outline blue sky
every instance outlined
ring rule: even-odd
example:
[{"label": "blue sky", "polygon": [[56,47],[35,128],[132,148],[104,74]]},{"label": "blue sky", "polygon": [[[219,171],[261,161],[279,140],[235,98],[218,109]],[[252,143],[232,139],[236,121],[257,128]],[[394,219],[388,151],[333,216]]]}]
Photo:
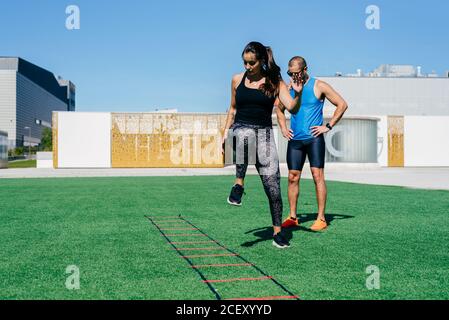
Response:
[{"label": "blue sky", "polygon": [[[211,0],[171,1],[141,0],[18,0],[12,1],[0,0],[0,56],[19,56],[75,82],[77,89],[77,111],[150,111],[156,108],[176,108],[180,111],[193,112],[223,112],[229,107],[230,83],[233,74],[243,71],[240,54],[246,43],[255,40],[271,46],[284,75],[289,57],[302,54],[308,61],[311,73],[319,76],[332,75],[337,71],[353,74],[358,67],[369,72],[382,63],[421,65],[426,74],[433,70],[442,75],[449,67],[449,29],[447,21],[448,4],[447,0],[370,0],[264,1]],[[81,29],[69,31],[65,27],[67,5],[77,5],[81,12]],[[381,30],[367,30],[365,8],[372,3],[380,8]]]}]

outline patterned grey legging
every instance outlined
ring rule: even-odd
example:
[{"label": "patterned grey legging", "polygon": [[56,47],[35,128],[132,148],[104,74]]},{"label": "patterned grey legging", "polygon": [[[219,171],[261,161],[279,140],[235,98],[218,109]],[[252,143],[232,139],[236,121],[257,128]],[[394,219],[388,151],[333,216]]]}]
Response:
[{"label": "patterned grey legging", "polygon": [[271,212],[273,226],[281,226],[283,206],[280,184],[280,179],[279,160],[278,156],[272,128],[253,125],[241,124],[237,124],[231,125],[230,132],[235,138],[233,148],[235,152],[236,174],[237,178],[245,178],[248,164],[254,164],[259,174],[266,194],[268,198]]}]

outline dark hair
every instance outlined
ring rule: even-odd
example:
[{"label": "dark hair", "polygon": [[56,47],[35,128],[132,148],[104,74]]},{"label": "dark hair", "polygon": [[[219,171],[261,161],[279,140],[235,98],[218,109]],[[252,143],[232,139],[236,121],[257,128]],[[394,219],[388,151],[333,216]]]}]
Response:
[{"label": "dark hair", "polygon": [[245,47],[242,53],[242,57],[246,53],[251,53],[255,54],[257,60],[261,61],[262,65],[262,72],[266,79],[265,83],[260,86],[259,90],[269,97],[274,97],[278,94],[279,84],[282,79],[281,74],[281,69],[275,62],[271,48],[265,46],[259,42],[249,42]]},{"label": "dark hair", "polygon": [[293,62],[296,62],[300,64],[300,68],[305,68],[307,67],[307,63],[305,59],[303,57],[299,56],[295,56],[291,58],[289,62],[289,66],[291,66]]}]

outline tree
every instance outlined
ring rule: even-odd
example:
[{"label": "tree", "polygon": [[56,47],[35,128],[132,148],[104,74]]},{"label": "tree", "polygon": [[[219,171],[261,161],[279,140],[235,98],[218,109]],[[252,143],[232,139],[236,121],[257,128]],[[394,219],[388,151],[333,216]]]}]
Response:
[{"label": "tree", "polygon": [[45,128],[42,130],[41,145],[40,143],[42,151],[52,151],[52,130],[49,128]]}]

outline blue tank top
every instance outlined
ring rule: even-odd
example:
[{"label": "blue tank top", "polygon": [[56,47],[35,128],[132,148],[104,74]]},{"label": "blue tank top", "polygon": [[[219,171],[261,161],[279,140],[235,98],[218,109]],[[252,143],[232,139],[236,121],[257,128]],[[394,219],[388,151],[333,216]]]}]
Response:
[{"label": "blue tank top", "polygon": [[[316,80],[315,78],[310,77],[309,80],[303,88],[300,110],[295,114],[291,114],[291,128],[293,132],[293,140],[308,140],[313,138],[310,127],[314,126],[319,126],[323,125],[323,112],[324,100],[317,99],[314,92],[314,88]],[[295,93],[292,88],[289,93],[294,97]]]}]

